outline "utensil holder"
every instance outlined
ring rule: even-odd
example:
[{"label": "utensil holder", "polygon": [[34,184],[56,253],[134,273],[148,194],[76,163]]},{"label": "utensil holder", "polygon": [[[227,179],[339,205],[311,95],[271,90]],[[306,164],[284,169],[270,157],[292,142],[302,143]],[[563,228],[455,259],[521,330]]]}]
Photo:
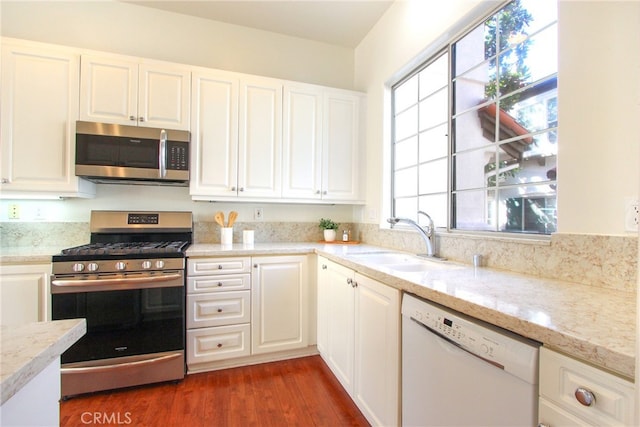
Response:
[{"label": "utensil holder", "polygon": [[233,242],[233,227],[221,227],[221,238],[220,240],[222,245],[231,245]]}]

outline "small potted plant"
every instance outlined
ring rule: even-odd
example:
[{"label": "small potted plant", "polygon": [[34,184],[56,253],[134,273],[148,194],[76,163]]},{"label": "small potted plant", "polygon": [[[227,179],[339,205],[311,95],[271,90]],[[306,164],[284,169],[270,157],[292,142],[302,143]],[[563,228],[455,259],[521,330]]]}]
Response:
[{"label": "small potted plant", "polygon": [[324,240],[328,242],[334,241],[336,237],[336,231],[338,228],[338,224],[331,220],[332,219],[327,219],[321,218],[319,226],[323,231],[324,235]]}]

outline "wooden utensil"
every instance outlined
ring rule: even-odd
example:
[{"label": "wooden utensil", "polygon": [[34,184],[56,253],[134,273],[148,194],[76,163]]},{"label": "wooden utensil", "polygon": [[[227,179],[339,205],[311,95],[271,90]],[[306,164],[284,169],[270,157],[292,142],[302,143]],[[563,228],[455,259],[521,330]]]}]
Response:
[{"label": "wooden utensil", "polygon": [[214,218],[216,223],[222,227],[224,227],[224,213],[220,211],[219,211],[215,213]]},{"label": "wooden utensil", "polygon": [[232,211],[229,214],[229,216],[228,220],[227,227],[232,227],[234,223],[237,218],[238,214],[236,211]]}]

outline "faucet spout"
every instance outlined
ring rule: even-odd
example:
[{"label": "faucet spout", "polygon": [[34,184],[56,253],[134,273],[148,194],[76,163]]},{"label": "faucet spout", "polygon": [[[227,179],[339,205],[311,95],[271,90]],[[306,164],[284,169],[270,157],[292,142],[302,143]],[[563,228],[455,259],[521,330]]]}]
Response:
[{"label": "faucet spout", "polygon": [[420,235],[423,239],[425,243],[426,249],[426,256],[431,257],[435,257],[434,245],[432,239],[434,237],[434,223],[429,215],[422,211],[417,212],[427,217],[429,221],[429,225],[424,228],[417,223],[413,220],[408,218],[396,217],[388,218],[387,222],[391,224],[392,227],[399,222],[403,222],[408,224],[412,226],[417,229]]}]

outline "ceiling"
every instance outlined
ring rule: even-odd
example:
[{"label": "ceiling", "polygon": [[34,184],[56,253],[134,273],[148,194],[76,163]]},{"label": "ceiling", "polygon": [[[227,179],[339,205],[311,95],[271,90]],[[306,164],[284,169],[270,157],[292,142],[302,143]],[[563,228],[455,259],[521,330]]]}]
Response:
[{"label": "ceiling", "polygon": [[373,26],[390,6],[394,0],[286,0],[282,1],[266,0],[122,0],[127,2],[158,9],[248,27],[350,48],[356,47]]}]

